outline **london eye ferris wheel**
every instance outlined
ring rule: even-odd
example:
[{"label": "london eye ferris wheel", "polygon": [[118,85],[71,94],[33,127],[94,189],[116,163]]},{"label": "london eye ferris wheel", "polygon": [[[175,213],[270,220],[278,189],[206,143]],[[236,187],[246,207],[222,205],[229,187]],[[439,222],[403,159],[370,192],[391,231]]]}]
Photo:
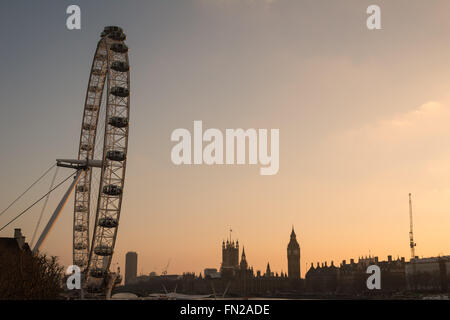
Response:
[{"label": "london eye ferris wheel", "polygon": [[127,159],[130,101],[130,71],[128,53],[128,48],[125,43],[126,36],[121,28],[115,26],[105,27],[97,46],[92,65],[86,94],[81,129],[78,156],[78,162],[87,164],[80,173],[75,191],[73,226],[73,263],[84,271],[88,286],[93,288],[102,286],[108,274],[115,245],[121,210]]}]

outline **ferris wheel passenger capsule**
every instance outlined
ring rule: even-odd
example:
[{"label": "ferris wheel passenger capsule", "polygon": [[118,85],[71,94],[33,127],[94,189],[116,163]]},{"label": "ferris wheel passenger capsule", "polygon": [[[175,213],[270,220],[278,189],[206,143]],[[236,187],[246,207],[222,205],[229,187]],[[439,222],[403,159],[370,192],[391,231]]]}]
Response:
[{"label": "ferris wheel passenger capsule", "polygon": [[122,128],[128,126],[128,118],[122,117],[111,117],[108,123],[113,126],[118,128]]},{"label": "ferris wheel passenger capsule", "polygon": [[114,185],[107,185],[103,187],[103,193],[110,196],[117,196],[122,194],[122,189],[120,186]]},{"label": "ferris wheel passenger capsule", "polygon": [[85,185],[79,185],[78,187],[77,185],[76,191],[79,192],[85,192],[89,191],[88,187]]},{"label": "ferris wheel passenger capsule", "polygon": [[121,27],[115,26],[106,26],[104,29],[103,33],[108,34],[112,32],[123,32],[123,29]]},{"label": "ferris wheel passenger capsule", "polygon": [[108,228],[113,228],[118,226],[118,220],[110,217],[105,217],[100,219],[99,220],[99,224],[101,227]]},{"label": "ferris wheel passenger capsule", "polygon": [[119,31],[114,31],[110,33],[109,32],[108,37],[111,39],[117,41],[124,41],[126,40],[126,36],[123,32]]},{"label": "ferris wheel passenger capsule", "polygon": [[108,160],[115,161],[124,161],[126,158],[125,152],[112,150],[107,152],[106,157]]},{"label": "ferris wheel passenger capsule", "polygon": [[101,246],[97,246],[94,250],[95,254],[102,256],[109,256],[113,254],[113,252],[112,248],[108,246],[100,245]]},{"label": "ferris wheel passenger capsule", "polygon": [[87,105],[86,106],[86,110],[91,111],[96,111],[100,108],[96,105],[89,104]]},{"label": "ferris wheel passenger capsule", "polygon": [[86,144],[82,144],[81,146],[81,150],[86,151],[91,151],[92,149],[92,145]]},{"label": "ferris wheel passenger capsule", "polygon": [[113,61],[111,65],[111,69],[112,69],[118,72],[125,72],[129,71],[130,68],[128,63],[127,62],[119,61]]},{"label": "ferris wheel passenger capsule", "polygon": [[110,48],[113,51],[117,53],[127,53],[129,49],[128,48],[125,44],[121,43],[113,43]]},{"label": "ferris wheel passenger capsule", "polygon": [[87,227],[84,225],[80,225],[82,224],[78,225],[77,225],[74,227],[75,231],[79,232],[83,232],[87,231]]},{"label": "ferris wheel passenger capsule", "polygon": [[83,123],[83,129],[86,130],[91,130],[95,128],[95,125],[93,125],[89,123]]},{"label": "ferris wheel passenger capsule", "polygon": [[90,275],[95,278],[105,278],[107,275],[107,271],[103,269],[99,268],[95,268],[90,271]]},{"label": "ferris wheel passenger capsule", "polygon": [[116,96],[124,98],[129,96],[129,90],[128,88],[120,87],[113,87],[111,90],[111,94],[115,95]]},{"label": "ferris wheel passenger capsule", "polygon": [[87,245],[84,243],[76,243],[74,246],[75,249],[78,250],[83,250],[87,248]]}]

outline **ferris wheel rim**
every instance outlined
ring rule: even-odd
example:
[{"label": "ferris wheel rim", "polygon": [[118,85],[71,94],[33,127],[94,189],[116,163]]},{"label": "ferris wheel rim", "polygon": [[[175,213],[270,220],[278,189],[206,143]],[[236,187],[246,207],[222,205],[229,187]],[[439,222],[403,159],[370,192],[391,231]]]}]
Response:
[{"label": "ferris wheel rim", "polygon": [[[126,169],[128,145],[130,99],[130,78],[128,48],[124,43],[126,37],[121,27],[105,27],[97,46],[91,68],[86,94],[80,138],[78,158],[85,160],[94,160],[96,146],[99,133],[98,128],[103,95],[106,94],[104,128],[102,151],[102,164],[97,199],[91,198],[93,193],[92,182],[92,169],[85,170],[75,192],[73,235],[73,260],[75,265],[82,264],[82,268],[86,274],[86,279],[93,278],[94,282],[101,284],[108,274],[116,242],[122,204]],[[90,238],[90,219],[92,201],[97,201],[95,212],[95,222],[91,242]]]}]

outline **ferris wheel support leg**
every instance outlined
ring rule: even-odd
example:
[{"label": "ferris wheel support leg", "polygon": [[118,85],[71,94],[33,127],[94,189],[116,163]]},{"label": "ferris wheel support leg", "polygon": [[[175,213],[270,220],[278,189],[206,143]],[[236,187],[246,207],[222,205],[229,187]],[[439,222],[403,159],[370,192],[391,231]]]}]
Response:
[{"label": "ferris wheel support leg", "polygon": [[110,300],[111,298],[112,289],[113,289],[115,281],[116,281],[117,275],[116,273],[110,273],[106,279],[105,298],[106,300]]},{"label": "ferris wheel support leg", "polygon": [[78,170],[74,179],[74,180],[64,195],[54,212],[47,224],[33,249],[33,253],[37,253],[39,250],[42,244],[45,240],[48,234],[51,230],[56,221],[64,207],[67,202],[67,201],[74,189],[74,188],[77,184],[81,176],[82,170]]}]

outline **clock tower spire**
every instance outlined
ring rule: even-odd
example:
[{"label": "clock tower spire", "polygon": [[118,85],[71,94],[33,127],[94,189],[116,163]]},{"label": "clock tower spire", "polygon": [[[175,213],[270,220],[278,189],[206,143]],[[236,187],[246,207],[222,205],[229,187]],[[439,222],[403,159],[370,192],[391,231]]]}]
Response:
[{"label": "clock tower spire", "polygon": [[292,227],[292,231],[290,237],[290,241],[287,247],[288,272],[288,278],[293,279],[299,279],[300,277],[300,247],[296,239],[296,236],[293,225]]}]

